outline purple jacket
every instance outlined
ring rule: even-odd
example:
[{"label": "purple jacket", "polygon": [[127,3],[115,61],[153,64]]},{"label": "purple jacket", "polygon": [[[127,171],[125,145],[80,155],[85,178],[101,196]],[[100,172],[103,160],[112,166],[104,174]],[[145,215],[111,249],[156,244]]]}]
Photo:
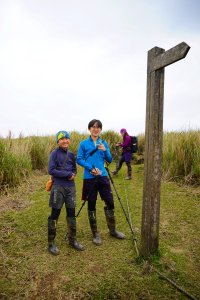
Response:
[{"label": "purple jacket", "polygon": [[131,148],[131,138],[127,133],[124,138],[123,143],[120,144],[120,145],[123,149],[123,153],[126,152],[131,151],[130,146]]}]

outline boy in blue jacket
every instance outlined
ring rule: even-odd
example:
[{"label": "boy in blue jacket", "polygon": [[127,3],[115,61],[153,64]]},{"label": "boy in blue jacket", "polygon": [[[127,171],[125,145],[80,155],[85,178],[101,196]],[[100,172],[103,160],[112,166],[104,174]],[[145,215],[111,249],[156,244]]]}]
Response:
[{"label": "boy in blue jacket", "polygon": [[102,241],[99,233],[97,229],[96,212],[96,203],[97,197],[98,191],[101,198],[105,203],[106,206],[104,208],[107,224],[111,235],[117,238],[122,239],[126,236],[115,229],[114,203],[113,196],[107,172],[104,166],[105,161],[109,163],[112,161],[112,158],[107,142],[102,140],[99,136],[102,130],[102,124],[100,120],[94,119],[89,122],[88,127],[89,132],[90,130],[90,137],[80,143],[77,156],[77,163],[83,167],[84,167],[83,185],[82,200],[88,201],[88,217],[91,229],[93,236],[93,243],[97,245],[101,245]]},{"label": "boy in blue jacket", "polygon": [[76,163],[74,154],[68,150],[70,142],[70,136],[68,132],[64,131],[59,131],[56,135],[56,141],[59,147],[51,153],[49,158],[48,169],[49,174],[52,176],[53,182],[50,195],[49,204],[52,210],[50,215],[48,219],[48,248],[50,253],[54,255],[58,255],[59,251],[54,242],[56,235],[56,227],[61,210],[64,203],[66,208],[66,216],[68,228],[68,239],[71,246],[77,250],[84,250],[83,246],[77,242],[76,237],[76,220],[75,216],[76,196],[75,182],[74,181],[77,171],[76,167]]}]

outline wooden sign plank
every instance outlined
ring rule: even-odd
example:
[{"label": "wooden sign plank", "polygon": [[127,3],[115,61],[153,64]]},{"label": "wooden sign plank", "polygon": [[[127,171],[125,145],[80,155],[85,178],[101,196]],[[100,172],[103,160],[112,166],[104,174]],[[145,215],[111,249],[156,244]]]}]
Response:
[{"label": "wooden sign plank", "polygon": [[178,61],[186,57],[187,54],[190,48],[185,42],[183,42],[179,44],[165,52],[153,58],[150,64],[148,71],[151,72],[160,69]]}]

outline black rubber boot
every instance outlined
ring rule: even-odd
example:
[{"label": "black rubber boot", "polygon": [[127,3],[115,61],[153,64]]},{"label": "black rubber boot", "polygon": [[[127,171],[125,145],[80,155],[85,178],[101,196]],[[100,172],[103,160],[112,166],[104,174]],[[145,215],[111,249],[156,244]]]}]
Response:
[{"label": "black rubber boot", "polygon": [[68,236],[69,245],[73,247],[75,249],[81,251],[85,250],[84,246],[77,242],[76,237],[76,218],[74,217],[67,217],[68,233],[67,238]]},{"label": "black rubber boot", "polygon": [[114,210],[108,210],[107,207],[104,207],[105,214],[108,228],[109,228],[110,234],[112,236],[119,239],[124,239],[125,237],[125,235],[121,232],[117,231],[115,228],[115,221]]},{"label": "black rubber boot", "polygon": [[88,217],[91,229],[93,236],[93,243],[96,245],[101,245],[102,243],[102,241],[99,233],[97,229],[96,215],[96,211],[89,211],[88,209]]},{"label": "black rubber boot", "polygon": [[53,255],[58,255],[59,253],[59,251],[55,244],[54,239],[55,241],[56,233],[56,228],[57,220],[48,219],[48,248],[49,252]]},{"label": "black rubber boot", "polygon": [[129,180],[133,179],[132,178],[132,171],[131,164],[129,163],[127,163],[128,173],[126,178],[124,179]]},{"label": "black rubber boot", "polygon": [[117,175],[118,174],[118,170],[114,170],[116,171],[112,171],[113,176],[114,175]]},{"label": "black rubber boot", "polygon": [[121,169],[123,163],[120,159],[118,166],[117,166],[115,171],[112,172],[113,175],[117,175],[119,170]]}]

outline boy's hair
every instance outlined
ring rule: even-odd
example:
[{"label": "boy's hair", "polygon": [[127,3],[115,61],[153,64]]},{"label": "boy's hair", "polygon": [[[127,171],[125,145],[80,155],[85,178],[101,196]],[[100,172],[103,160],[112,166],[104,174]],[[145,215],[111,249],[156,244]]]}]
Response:
[{"label": "boy's hair", "polygon": [[97,125],[100,129],[102,129],[102,125],[101,121],[97,119],[94,119],[90,121],[88,125],[88,129],[89,129],[95,125],[96,123]]}]

